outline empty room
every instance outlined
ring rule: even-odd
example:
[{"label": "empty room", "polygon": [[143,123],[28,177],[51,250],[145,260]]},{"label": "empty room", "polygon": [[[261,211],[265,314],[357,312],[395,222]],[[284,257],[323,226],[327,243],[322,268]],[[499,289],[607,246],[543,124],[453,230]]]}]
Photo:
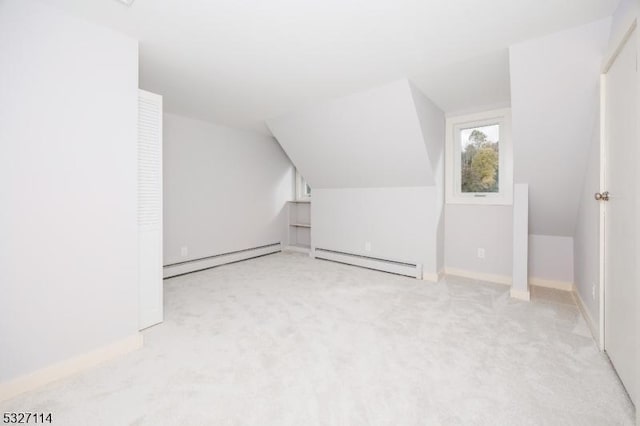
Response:
[{"label": "empty room", "polygon": [[640,390],[640,254],[640,137],[640,81],[637,70],[640,37],[638,0],[265,0],[0,0],[0,417],[2,424],[104,425],[414,426],[424,425],[640,425],[636,407]]}]

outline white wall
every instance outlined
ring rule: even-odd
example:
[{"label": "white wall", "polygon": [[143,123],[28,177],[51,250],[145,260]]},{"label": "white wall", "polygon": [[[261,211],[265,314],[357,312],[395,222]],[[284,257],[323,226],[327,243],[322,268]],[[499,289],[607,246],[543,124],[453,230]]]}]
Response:
[{"label": "white wall", "polygon": [[[271,137],[249,131],[234,129],[171,114],[164,115],[164,264],[169,264],[283,241],[286,217],[285,203],[292,198],[293,168],[289,160],[275,140]],[[185,258],[181,256],[181,247],[187,247],[188,254]]]},{"label": "white wall", "polygon": [[[510,280],[512,274],[513,240],[513,227],[512,206],[463,205],[457,204],[447,204],[445,208],[445,261],[446,269],[450,271],[454,270],[492,275],[501,277]],[[485,259],[478,258],[477,248],[485,248]]]},{"label": "white wall", "polygon": [[529,235],[529,274],[530,280],[538,280],[551,281],[569,284],[574,283],[573,264],[573,255],[574,245],[572,237],[564,237],[541,235]]},{"label": "white wall", "polygon": [[600,142],[599,135],[600,129],[597,124],[593,130],[590,144],[588,165],[583,185],[580,192],[580,201],[574,237],[574,272],[576,289],[585,305],[586,310],[593,320],[593,324],[599,324],[599,285],[600,267],[599,244],[600,221],[599,216],[599,203],[594,200],[594,193],[600,190]]},{"label": "white wall", "polygon": [[[423,264],[424,271],[432,274],[436,272],[436,219],[435,199],[437,190],[433,187],[407,187],[400,188],[314,189],[312,204],[312,243],[314,247],[339,251],[386,259]],[[371,252],[365,251],[365,242],[371,242]]]},{"label": "white wall", "polygon": [[434,178],[408,80],[401,80],[386,85],[290,113],[268,121],[269,128],[312,188],[404,187],[409,186],[426,186],[434,184]]},{"label": "white wall", "polygon": [[[445,266],[451,272],[460,272],[486,275],[505,282],[511,279],[513,268],[513,206],[494,206],[447,204],[445,208]],[[542,280],[573,284],[573,238],[529,234],[528,269],[529,280]],[[478,248],[482,248],[486,251],[484,259],[478,257]]]},{"label": "white wall", "polygon": [[0,179],[0,270],[0,383],[136,334],[138,326],[136,190],[138,64],[137,41],[90,23],[69,17],[42,3],[29,0],[5,0],[0,3]]},{"label": "white wall", "polygon": [[515,183],[528,183],[530,187],[530,234],[542,235],[572,236],[579,203],[579,194],[587,164],[590,135],[598,116],[597,109],[599,92],[598,85],[601,64],[609,33],[610,19],[606,19],[511,46],[510,51],[511,102],[512,108]]}]

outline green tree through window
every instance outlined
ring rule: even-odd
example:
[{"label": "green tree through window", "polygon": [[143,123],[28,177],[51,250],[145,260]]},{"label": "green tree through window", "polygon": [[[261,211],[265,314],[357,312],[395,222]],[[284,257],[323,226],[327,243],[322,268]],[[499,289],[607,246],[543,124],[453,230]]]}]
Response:
[{"label": "green tree through window", "polygon": [[461,191],[464,193],[495,193],[499,192],[499,125],[487,126],[469,129],[465,129],[460,132],[462,148],[461,157]]}]

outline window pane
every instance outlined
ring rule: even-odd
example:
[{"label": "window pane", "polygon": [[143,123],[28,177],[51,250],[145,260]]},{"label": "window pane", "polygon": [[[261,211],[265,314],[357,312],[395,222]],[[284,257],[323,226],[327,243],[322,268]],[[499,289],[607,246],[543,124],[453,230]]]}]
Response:
[{"label": "window pane", "polygon": [[499,124],[494,125],[481,126],[460,130],[461,154],[461,193],[499,193]]}]

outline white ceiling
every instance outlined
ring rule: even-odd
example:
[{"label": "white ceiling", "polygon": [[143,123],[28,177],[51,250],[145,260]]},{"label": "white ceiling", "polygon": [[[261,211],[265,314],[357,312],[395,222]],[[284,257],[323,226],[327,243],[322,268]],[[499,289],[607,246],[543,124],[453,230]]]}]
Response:
[{"label": "white ceiling", "polygon": [[[166,110],[231,126],[260,128],[264,120],[303,106],[408,77],[445,111],[462,110],[478,105],[508,101],[508,69],[504,49],[513,43],[598,19],[612,14],[619,0],[321,0],[138,0],[129,8],[114,0],[47,0],[75,14],[120,30],[140,40],[140,71],[141,87],[164,95]],[[484,84],[484,90],[476,90],[481,79]]]}]

